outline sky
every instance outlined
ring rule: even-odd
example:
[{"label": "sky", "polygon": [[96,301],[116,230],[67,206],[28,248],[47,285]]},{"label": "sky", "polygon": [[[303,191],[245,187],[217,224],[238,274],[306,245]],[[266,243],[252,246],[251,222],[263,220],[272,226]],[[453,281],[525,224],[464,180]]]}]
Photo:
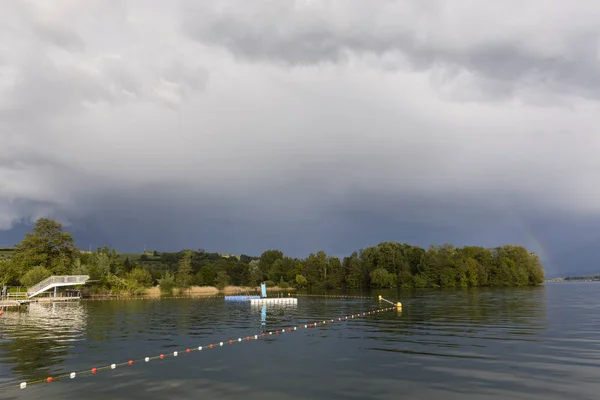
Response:
[{"label": "sky", "polygon": [[423,246],[441,244],[494,246],[521,244],[541,255],[547,275],[599,270],[594,250],[600,245],[600,113],[600,3],[596,1],[528,0],[492,2],[473,0],[370,1],[366,0],[231,1],[86,0],[24,1],[0,0],[0,189],[0,246],[17,244],[38,217],[60,220],[82,249],[107,245],[122,252],[175,251],[185,248],[257,255],[274,247],[298,258],[320,250],[340,257],[383,241],[393,240]]}]

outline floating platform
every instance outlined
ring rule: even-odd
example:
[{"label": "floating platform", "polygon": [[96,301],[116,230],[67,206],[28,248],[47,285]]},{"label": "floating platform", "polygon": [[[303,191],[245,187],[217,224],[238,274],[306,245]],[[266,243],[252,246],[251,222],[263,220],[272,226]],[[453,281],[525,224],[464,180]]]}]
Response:
[{"label": "floating platform", "polygon": [[225,301],[241,301],[243,302],[255,299],[260,299],[260,296],[256,295],[232,295],[230,296],[225,296]]},{"label": "floating platform", "polygon": [[274,297],[272,298],[262,298],[250,299],[250,303],[253,305],[264,304],[297,304],[297,298],[287,297]]}]

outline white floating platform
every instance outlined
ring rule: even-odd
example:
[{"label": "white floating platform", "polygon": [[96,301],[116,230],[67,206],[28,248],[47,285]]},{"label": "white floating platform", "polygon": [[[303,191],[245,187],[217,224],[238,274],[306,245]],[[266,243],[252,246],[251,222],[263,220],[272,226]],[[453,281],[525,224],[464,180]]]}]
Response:
[{"label": "white floating platform", "polygon": [[250,303],[253,304],[297,304],[297,298],[285,297],[275,297],[271,298],[266,298],[250,299]]}]

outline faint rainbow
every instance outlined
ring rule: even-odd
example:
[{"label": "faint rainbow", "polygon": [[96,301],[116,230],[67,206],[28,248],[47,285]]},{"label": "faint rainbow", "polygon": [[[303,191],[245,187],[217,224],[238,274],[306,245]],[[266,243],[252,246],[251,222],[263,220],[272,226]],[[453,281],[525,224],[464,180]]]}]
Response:
[{"label": "faint rainbow", "polygon": [[554,270],[554,266],[551,257],[551,253],[549,250],[549,246],[546,245],[532,227],[527,224],[524,219],[519,214],[512,210],[508,211],[509,216],[525,237],[526,241],[525,247],[531,252],[536,253],[540,259],[546,271],[550,269]]}]

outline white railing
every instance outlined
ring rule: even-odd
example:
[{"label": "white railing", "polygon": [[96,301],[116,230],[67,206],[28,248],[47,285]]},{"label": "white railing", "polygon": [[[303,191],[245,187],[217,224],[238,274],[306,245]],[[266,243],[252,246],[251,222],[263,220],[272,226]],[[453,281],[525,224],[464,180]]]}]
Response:
[{"label": "white railing", "polygon": [[29,297],[47,287],[52,286],[57,286],[63,284],[74,285],[81,284],[85,284],[90,277],[87,275],[69,275],[65,276],[51,276],[28,288],[27,293]]}]

